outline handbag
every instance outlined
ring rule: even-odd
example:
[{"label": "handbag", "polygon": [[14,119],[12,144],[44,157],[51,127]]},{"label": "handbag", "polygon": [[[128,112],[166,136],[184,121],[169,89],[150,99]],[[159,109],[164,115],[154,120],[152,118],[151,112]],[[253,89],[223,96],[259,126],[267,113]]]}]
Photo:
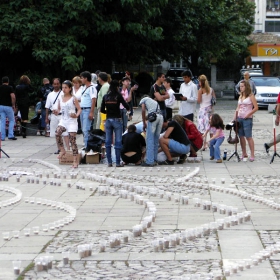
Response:
[{"label": "handbag", "polygon": [[239,143],[239,139],[237,133],[234,138],[233,136],[232,138],[231,134],[232,130],[230,130],[230,134],[228,138],[227,137],[227,142],[230,144],[238,144]]},{"label": "handbag", "polygon": [[147,117],[149,122],[154,122],[157,118],[157,113],[156,113],[158,108],[158,104],[155,112],[152,112],[148,113],[148,117]]}]

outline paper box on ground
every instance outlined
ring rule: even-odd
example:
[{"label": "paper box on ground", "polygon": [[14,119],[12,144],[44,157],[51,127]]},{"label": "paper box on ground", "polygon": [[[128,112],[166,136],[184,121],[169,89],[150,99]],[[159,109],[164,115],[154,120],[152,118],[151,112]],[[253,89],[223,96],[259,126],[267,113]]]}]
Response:
[{"label": "paper box on ground", "polygon": [[86,159],[86,161],[85,159],[86,164],[99,164],[101,159],[101,154],[97,152],[95,152],[93,153],[87,154],[85,155]]},{"label": "paper box on ground", "polygon": [[[73,163],[73,152],[71,151],[66,151],[66,154],[60,159],[59,160],[59,164],[66,165],[72,165]],[[78,164],[79,164],[81,160],[81,156],[79,153],[77,156]]]}]

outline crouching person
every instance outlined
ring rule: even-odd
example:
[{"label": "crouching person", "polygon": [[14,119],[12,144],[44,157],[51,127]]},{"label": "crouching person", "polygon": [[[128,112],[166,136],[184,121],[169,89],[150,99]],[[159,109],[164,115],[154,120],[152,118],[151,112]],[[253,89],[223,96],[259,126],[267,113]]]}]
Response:
[{"label": "crouching person", "polygon": [[163,128],[167,128],[163,135],[159,140],[159,143],[162,150],[165,154],[167,158],[164,162],[159,162],[159,164],[166,165],[173,165],[174,163],[173,158],[172,160],[172,155],[176,155],[176,156],[189,153],[190,151],[190,141],[188,138],[186,133],[179,123],[173,120],[166,122],[163,123]]},{"label": "crouching person", "polygon": [[144,147],[145,149],[146,143],[144,137],[140,134],[136,132],[136,126],[131,124],[128,128],[128,132],[122,136],[122,144],[121,157],[125,165],[126,164],[133,163],[136,165],[140,165],[142,162],[142,154]]}]

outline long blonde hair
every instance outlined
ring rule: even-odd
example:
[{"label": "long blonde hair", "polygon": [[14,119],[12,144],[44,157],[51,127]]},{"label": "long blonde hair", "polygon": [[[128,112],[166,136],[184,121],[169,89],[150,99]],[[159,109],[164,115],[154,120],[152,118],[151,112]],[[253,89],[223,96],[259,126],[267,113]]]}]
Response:
[{"label": "long blonde hair", "polygon": [[246,99],[252,92],[250,84],[247,80],[243,80],[239,83],[241,84],[242,82],[245,86],[245,90],[244,95],[241,91],[240,94],[240,98],[243,96],[245,96]]},{"label": "long blonde hair", "polygon": [[205,75],[201,75],[200,74],[199,79],[201,86],[202,89],[205,89],[207,95],[208,94],[210,93],[210,88],[209,83],[206,76]]}]

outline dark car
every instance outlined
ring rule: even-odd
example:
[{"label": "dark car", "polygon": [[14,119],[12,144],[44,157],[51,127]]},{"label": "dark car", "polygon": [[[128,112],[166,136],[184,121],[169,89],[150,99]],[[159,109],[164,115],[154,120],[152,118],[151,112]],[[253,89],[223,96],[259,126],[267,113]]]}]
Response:
[{"label": "dark car", "polygon": [[[165,76],[168,77],[170,77],[172,81],[172,85],[171,86],[173,90],[177,93],[179,92],[181,84],[184,82],[182,75],[182,71],[183,72],[187,70],[191,72],[192,73],[189,69],[183,68],[170,68],[167,72]],[[192,76],[192,80],[199,88],[199,83],[197,78]]]}]

